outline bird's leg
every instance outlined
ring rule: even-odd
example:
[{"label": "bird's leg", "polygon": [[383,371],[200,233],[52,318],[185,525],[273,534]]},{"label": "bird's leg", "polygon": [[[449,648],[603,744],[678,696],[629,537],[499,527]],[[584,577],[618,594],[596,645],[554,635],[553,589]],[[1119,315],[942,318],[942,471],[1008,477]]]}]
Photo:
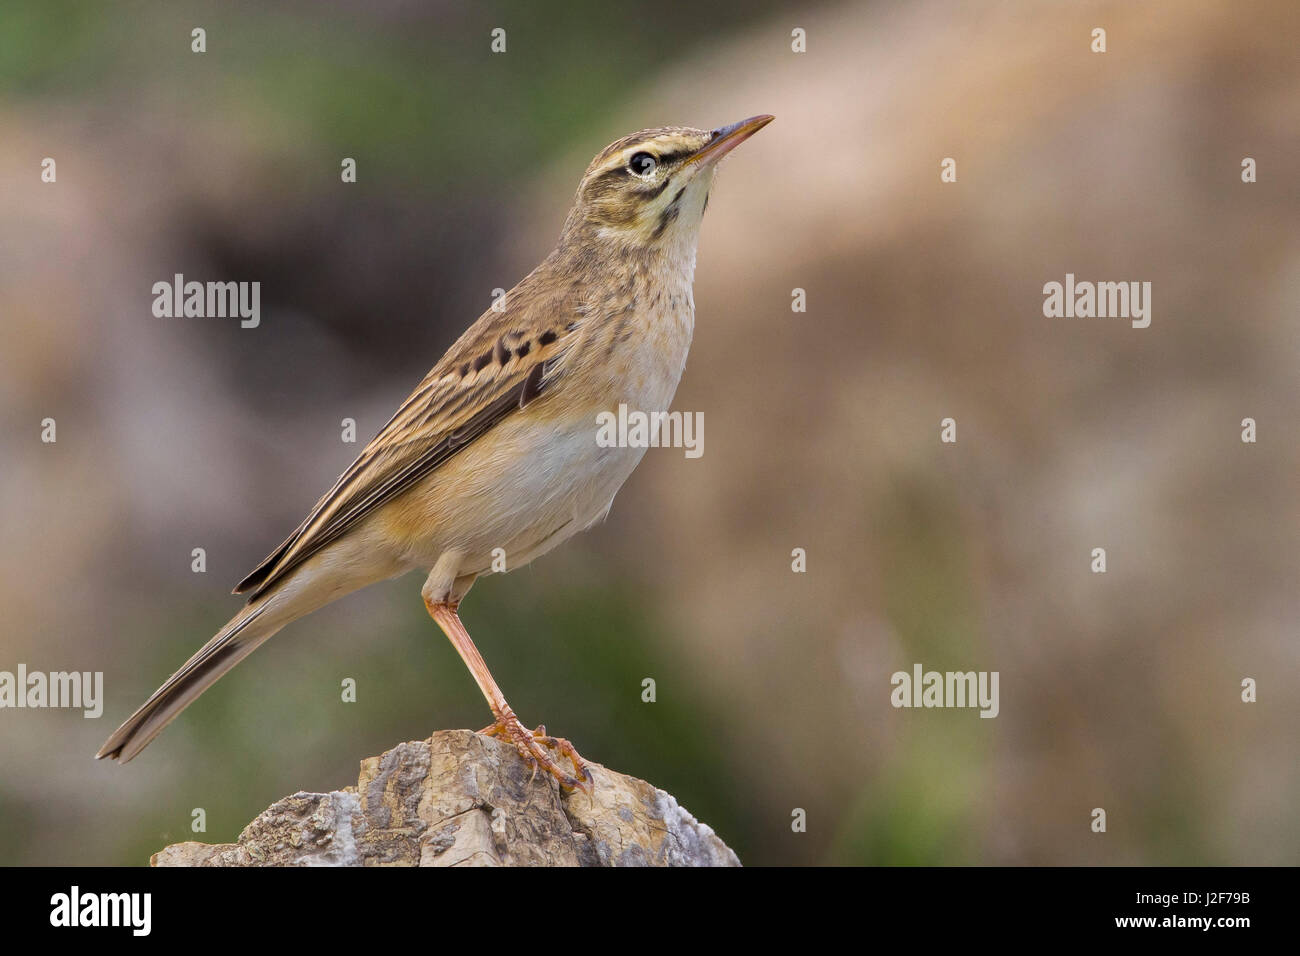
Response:
[{"label": "bird's leg", "polygon": [[[590,792],[592,776],[579,754],[568,740],[547,736],[544,725],[531,732],[524,727],[511,709],[459,617],[456,603],[431,601],[426,596],[425,603],[430,615],[447,636],[472,674],[494,714],[495,723],[478,732],[505,740],[513,744],[524,759],[532,765],[535,773],[539,766],[556,777],[563,786],[571,789],[580,788]],[[546,747],[553,747],[572,762],[578,776],[570,775],[558,766],[547,752]]]}]

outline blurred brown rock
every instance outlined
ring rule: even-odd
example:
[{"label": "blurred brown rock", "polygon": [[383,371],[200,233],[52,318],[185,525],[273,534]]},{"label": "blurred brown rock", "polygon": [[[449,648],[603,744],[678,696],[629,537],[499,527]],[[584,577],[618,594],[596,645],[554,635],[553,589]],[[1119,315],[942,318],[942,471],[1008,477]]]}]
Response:
[{"label": "blurred brown rock", "polygon": [[548,775],[533,772],[510,745],[464,730],[438,731],[428,740],[404,743],[381,755],[363,760],[357,786],[325,794],[300,792],[276,802],[246,827],[235,844],[212,845],[194,842],[169,845],[150,859],[153,866],[504,866],[739,866],[738,858],[706,825],[700,823],[670,795],[645,782],[589,763],[594,779],[593,795],[564,792]]}]

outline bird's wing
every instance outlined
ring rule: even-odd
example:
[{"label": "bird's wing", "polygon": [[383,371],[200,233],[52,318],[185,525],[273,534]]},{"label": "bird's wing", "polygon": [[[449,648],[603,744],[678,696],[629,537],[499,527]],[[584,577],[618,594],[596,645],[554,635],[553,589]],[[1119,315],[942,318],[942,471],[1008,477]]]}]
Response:
[{"label": "bird's wing", "polygon": [[250,592],[250,602],[280,581],[293,569],[347,532],[365,517],[414,485],[490,428],[554,387],[580,324],[578,306],[565,291],[548,295],[520,294],[527,280],[507,296],[506,312],[488,311],[462,335],[292,534],[235,588],[234,593]]}]

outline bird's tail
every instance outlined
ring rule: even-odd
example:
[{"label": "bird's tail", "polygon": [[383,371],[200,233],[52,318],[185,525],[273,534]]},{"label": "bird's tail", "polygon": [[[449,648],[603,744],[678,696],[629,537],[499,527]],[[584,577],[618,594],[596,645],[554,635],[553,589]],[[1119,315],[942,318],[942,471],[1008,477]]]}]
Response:
[{"label": "bird's tail", "polygon": [[124,763],[136,756],[183,710],[217,680],[250,653],[281,629],[287,621],[284,615],[271,612],[274,600],[270,595],[247,605],[160,687],[148,699],[138,710],[115,731],[97,753],[96,758],[112,758]]}]

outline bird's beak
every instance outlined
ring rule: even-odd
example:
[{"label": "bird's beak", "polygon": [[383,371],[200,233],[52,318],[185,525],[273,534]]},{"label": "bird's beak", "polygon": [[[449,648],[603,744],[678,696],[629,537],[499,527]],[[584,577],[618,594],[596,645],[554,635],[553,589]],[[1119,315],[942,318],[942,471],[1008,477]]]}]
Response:
[{"label": "bird's beak", "polygon": [[773,120],[774,116],[766,114],[761,114],[712,131],[711,140],[686,161],[686,164],[701,162],[708,164],[715,163],[737,146]]}]

